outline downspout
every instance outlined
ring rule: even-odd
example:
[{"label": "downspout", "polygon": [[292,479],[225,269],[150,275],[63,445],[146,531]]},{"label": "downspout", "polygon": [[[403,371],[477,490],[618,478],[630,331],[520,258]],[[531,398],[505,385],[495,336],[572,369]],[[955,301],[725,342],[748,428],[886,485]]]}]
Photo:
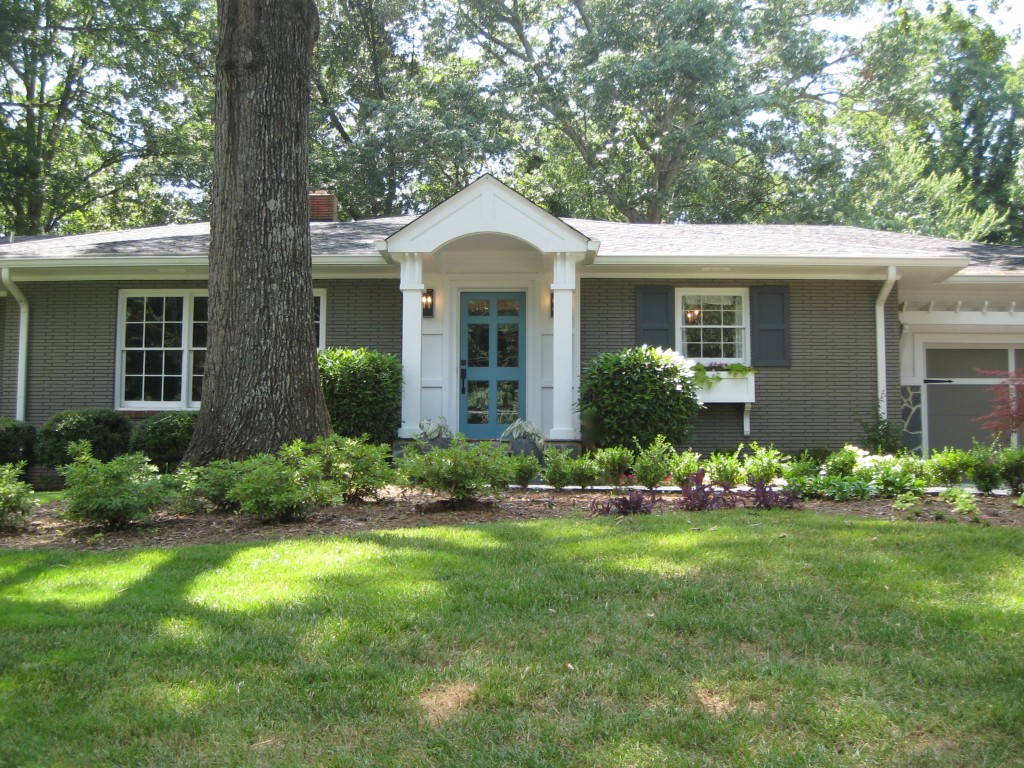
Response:
[{"label": "downspout", "polygon": [[879,416],[883,420],[887,418],[887,366],[885,320],[885,306],[889,296],[898,278],[896,266],[888,266],[887,271],[887,277],[880,291],[875,303],[877,378],[877,404]]},{"label": "downspout", "polygon": [[25,421],[27,382],[28,351],[29,331],[29,304],[27,299],[12,279],[9,268],[3,268],[0,272],[0,280],[6,289],[19,305],[20,310],[18,357],[15,418],[19,421]]}]

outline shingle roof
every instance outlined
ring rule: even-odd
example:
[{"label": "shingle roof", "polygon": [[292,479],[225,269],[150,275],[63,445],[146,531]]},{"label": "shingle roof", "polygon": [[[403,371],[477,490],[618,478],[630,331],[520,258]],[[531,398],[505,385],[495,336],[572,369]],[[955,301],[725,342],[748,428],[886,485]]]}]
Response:
[{"label": "shingle roof", "polygon": [[[843,226],[769,225],[635,224],[568,218],[563,221],[599,244],[598,257],[625,257],[666,256],[725,258],[744,255],[791,257],[882,257],[896,255],[903,257],[968,257],[971,265],[960,274],[1024,273],[1024,248],[998,246]],[[0,259],[54,259],[140,257],[205,257],[209,247],[209,223],[198,223],[89,234],[28,239],[0,244]],[[374,242],[386,238],[417,218],[413,215],[357,221],[310,224],[313,255],[375,255]]]}]

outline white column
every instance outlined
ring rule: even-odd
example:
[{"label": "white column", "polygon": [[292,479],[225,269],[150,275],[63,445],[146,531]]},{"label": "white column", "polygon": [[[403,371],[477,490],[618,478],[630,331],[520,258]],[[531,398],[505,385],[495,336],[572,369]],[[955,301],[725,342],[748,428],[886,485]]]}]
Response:
[{"label": "white column", "polygon": [[552,426],[549,438],[553,440],[574,440],[577,435],[577,418],[573,407],[574,397],[573,387],[574,369],[574,318],[573,305],[576,288],[576,264],[584,255],[560,252],[555,254],[553,262],[553,281],[551,286],[554,315],[553,321],[552,402]]},{"label": "white column", "polygon": [[398,434],[399,438],[410,438],[418,429],[421,418],[421,398],[422,380],[421,371],[422,349],[422,295],[424,288],[422,277],[422,254],[418,253],[394,254],[400,265],[400,289],[403,297],[402,312],[402,363],[403,367],[402,422]]}]

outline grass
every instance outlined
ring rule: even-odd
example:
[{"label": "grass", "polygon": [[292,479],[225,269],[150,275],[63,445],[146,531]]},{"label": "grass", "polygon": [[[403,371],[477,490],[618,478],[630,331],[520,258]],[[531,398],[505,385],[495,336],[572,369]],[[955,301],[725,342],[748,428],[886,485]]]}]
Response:
[{"label": "grass", "polygon": [[0,766],[31,766],[1011,766],[1024,764],[1024,530],[892,523],[778,512],[754,516],[733,512],[629,519],[564,520],[392,531],[281,543],[99,553],[0,551]]}]

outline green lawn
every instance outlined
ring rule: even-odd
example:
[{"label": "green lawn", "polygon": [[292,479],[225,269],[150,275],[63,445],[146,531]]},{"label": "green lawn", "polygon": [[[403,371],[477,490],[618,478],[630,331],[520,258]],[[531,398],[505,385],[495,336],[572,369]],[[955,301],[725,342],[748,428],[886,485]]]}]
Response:
[{"label": "green lawn", "polygon": [[262,545],[202,547],[95,554],[0,551],[0,766],[21,766],[820,766],[1024,766],[1024,530],[882,522],[779,512],[755,516],[730,513],[413,529]]}]

